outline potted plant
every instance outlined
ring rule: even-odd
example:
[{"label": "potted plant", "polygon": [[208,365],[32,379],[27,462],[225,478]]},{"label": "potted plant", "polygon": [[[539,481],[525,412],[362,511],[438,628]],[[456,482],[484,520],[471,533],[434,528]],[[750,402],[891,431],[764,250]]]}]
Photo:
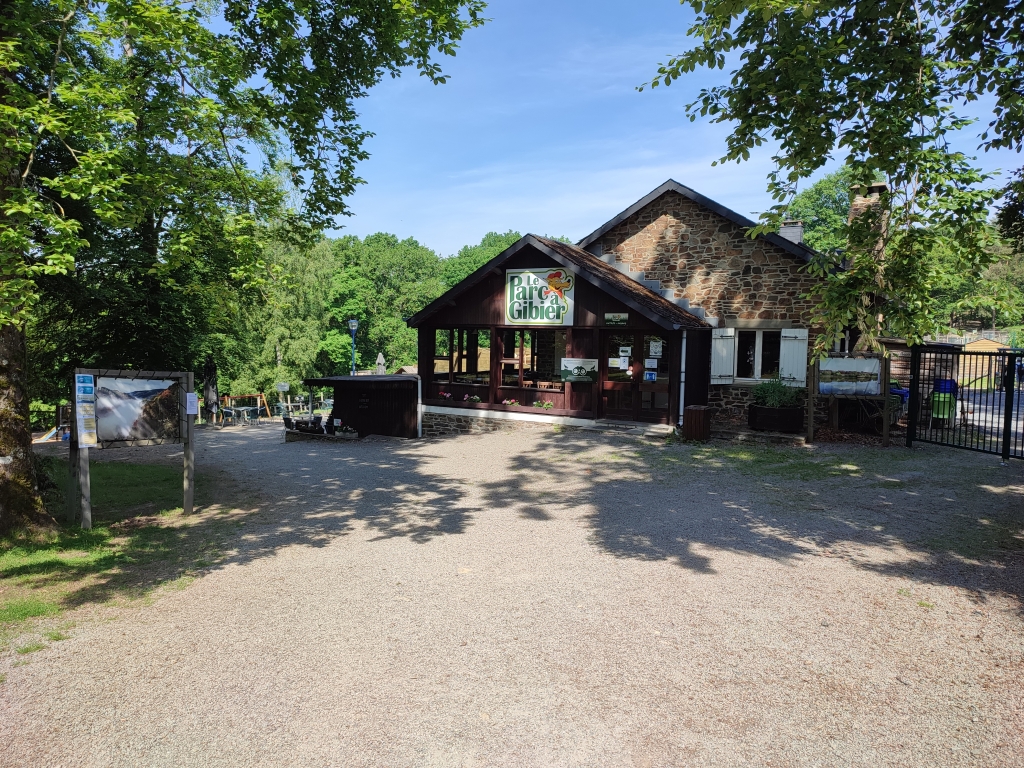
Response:
[{"label": "potted plant", "polygon": [[804,427],[804,409],[798,405],[798,389],[784,385],[780,378],[763,381],[752,389],[753,402],[748,408],[748,426],[752,429],[757,430],[796,433],[802,432]]}]

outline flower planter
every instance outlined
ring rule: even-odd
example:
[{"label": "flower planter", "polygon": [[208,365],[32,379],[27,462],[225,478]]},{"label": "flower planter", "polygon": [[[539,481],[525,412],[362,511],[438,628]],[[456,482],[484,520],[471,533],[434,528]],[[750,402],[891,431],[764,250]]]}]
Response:
[{"label": "flower planter", "polygon": [[750,405],[748,412],[748,425],[751,429],[763,431],[770,431],[788,433],[801,433],[804,428],[804,407],[792,407],[776,408],[754,405]]}]

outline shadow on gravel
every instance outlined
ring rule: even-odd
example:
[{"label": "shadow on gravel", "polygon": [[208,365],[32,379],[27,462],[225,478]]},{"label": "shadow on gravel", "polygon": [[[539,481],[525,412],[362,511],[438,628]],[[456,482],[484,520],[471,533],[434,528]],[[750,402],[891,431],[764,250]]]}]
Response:
[{"label": "shadow on gravel", "polygon": [[[549,491],[524,481],[540,464],[549,473],[586,474],[587,482],[573,492],[572,505],[590,508],[589,521],[595,546],[617,557],[670,561],[695,572],[714,573],[707,551],[722,550],[793,563],[808,557],[842,558],[854,567],[972,590],[979,601],[992,592],[1008,593],[1021,602],[1024,590],[1024,464],[1004,468],[986,457],[898,449],[848,448],[800,449],[641,443],[577,432],[550,432],[531,438],[529,453],[512,457],[508,478],[486,485],[488,507],[542,508],[551,501]],[[886,550],[885,563],[864,554],[865,548]],[[594,446],[610,443],[614,448],[603,456]],[[909,556],[892,559],[897,546],[909,551]]]},{"label": "shadow on gravel", "polygon": [[56,588],[79,580],[80,587],[65,595],[65,605],[105,601],[120,593],[142,593],[153,586],[212,567],[253,562],[289,546],[323,547],[357,530],[370,530],[372,542],[404,538],[419,544],[464,533],[479,514],[511,514],[544,526],[561,510],[588,510],[584,519],[595,547],[617,557],[670,562],[695,572],[713,574],[713,551],[727,551],[794,564],[809,557],[841,558],[858,568],[972,590],[980,601],[993,591],[1024,598],[1024,465],[1001,468],[984,457],[929,451],[880,450],[867,448],[790,449],[645,443],[582,432],[535,431],[509,456],[496,480],[479,481],[470,468],[458,467],[460,443],[366,440],[350,444],[282,443],[278,429],[204,434],[204,449],[231,457],[232,474],[219,489],[251,512],[234,515],[217,514],[211,506],[186,525],[169,525],[153,518],[117,523],[109,533],[127,537],[128,546],[96,549],[94,558],[77,562],[23,562],[7,578]]}]

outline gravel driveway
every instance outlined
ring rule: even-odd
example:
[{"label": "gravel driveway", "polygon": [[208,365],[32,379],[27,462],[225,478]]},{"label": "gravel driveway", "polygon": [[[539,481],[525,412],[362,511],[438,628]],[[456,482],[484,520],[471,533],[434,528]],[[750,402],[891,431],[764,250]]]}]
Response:
[{"label": "gravel driveway", "polygon": [[[82,620],[68,639],[35,654],[0,686],[0,765],[17,766],[1024,766],[1024,626],[1022,622],[1024,466],[964,451],[829,447],[760,451],[649,444],[596,434],[535,430],[418,442],[372,439],[346,444],[283,443],[279,427],[200,431],[198,462],[228,472],[262,498],[223,560],[187,587],[117,611],[117,618]],[[180,461],[167,449],[140,449],[131,460]]]}]

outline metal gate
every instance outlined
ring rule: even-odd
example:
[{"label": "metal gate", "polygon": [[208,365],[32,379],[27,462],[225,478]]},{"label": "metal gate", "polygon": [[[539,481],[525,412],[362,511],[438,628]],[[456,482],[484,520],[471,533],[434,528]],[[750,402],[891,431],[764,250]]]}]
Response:
[{"label": "metal gate", "polygon": [[1001,455],[1004,462],[1012,457],[1024,459],[1024,407],[1024,350],[1003,350],[991,352],[968,352],[958,345],[934,344],[911,348],[907,441],[908,448],[915,440]]}]

